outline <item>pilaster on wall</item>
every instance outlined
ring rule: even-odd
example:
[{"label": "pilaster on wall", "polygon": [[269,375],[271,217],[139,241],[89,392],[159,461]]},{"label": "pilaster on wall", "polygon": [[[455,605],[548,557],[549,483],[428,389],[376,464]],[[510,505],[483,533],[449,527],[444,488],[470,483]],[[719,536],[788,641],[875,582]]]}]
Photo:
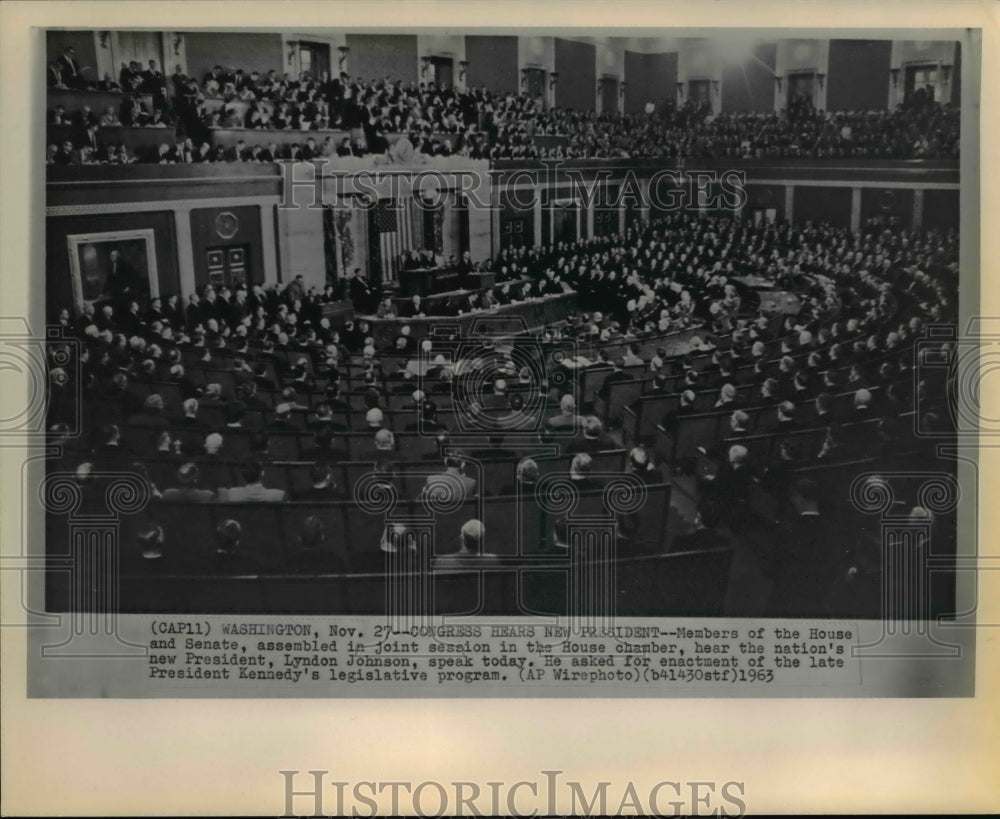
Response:
[{"label": "pilaster on wall", "polygon": [[856,232],[860,229],[861,215],[861,189],[856,187],[852,189],[850,220],[850,228],[852,232]]},{"label": "pilaster on wall", "polygon": [[[280,250],[281,263],[280,268],[282,280],[289,281],[301,273],[307,286],[315,286],[321,289],[325,286],[326,275],[323,234],[322,208],[309,205],[278,207],[278,224],[281,235]],[[267,230],[263,213],[266,209],[262,208],[262,220],[264,252],[267,253]],[[279,279],[276,267],[273,271],[274,280]],[[271,244],[273,256],[274,239],[272,231]],[[265,266],[265,280],[269,273]]]},{"label": "pilaster on wall", "polygon": [[161,36],[163,60],[162,71],[167,79],[174,73],[178,66],[182,73],[187,73],[186,40],[183,32],[163,32]]},{"label": "pilaster on wall", "polygon": [[175,232],[177,246],[180,293],[187,295],[196,292],[196,283],[192,233],[191,228],[191,205],[175,207],[173,211]]},{"label": "pilaster on wall", "polygon": [[924,189],[915,189],[914,194],[911,230],[918,232],[922,229],[924,206]]},{"label": "pilaster on wall", "polygon": [[784,218],[786,222],[794,222],[794,195],[795,185],[786,185],[785,189],[784,208]]},{"label": "pilaster on wall", "polygon": [[117,81],[118,73],[114,59],[114,44],[117,38],[117,32],[106,30],[93,32],[96,63],[94,70],[98,79],[103,79],[107,74]]},{"label": "pilaster on wall", "polygon": [[261,227],[261,244],[263,256],[262,262],[265,286],[279,281],[279,276],[275,228],[275,221],[276,205],[261,205],[260,209]]},{"label": "pilaster on wall", "polygon": [[[609,39],[602,42],[598,40],[595,44],[595,75],[599,82],[604,77],[614,78],[617,82],[619,91],[618,104],[618,112],[622,113],[624,109],[624,98],[621,84],[625,81],[624,48],[619,41]],[[603,96],[595,89],[595,110],[599,113],[603,113]]]}]

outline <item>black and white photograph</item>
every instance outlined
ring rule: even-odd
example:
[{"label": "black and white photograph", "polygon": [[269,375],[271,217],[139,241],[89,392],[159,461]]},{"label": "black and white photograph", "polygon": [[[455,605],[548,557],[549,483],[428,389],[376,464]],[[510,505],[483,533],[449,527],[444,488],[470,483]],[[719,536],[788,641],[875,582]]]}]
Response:
[{"label": "black and white photograph", "polygon": [[[70,283],[61,258],[46,258],[47,314],[66,331],[49,349],[66,357],[46,420],[54,449],[44,487],[48,553],[93,562],[95,544],[74,540],[75,519],[113,515],[118,530],[102,556],[120,613],[384,615],[414,619],[444,615],[785,617],[931,620],[956,616],[957,458],[943,453],[962,425],[953,361],[958,345],[962,88],[969,38],[758,37],[753,31],[721,30],[708,37],[363,33],[317,28],[303,32],[47,30],[46,246],[71,246]],[[55,612],[102,606],[108,589],[76,585],[61,563],[48,576],[45,605]],[[913,580],[922,595],[892,594]]]},{"label": "black and white photograph", "polygon": [[[718,13],[588,6],[448,3],[290,4],[159,4],[30,9],[17,1],[3,11],[3,41],[19,43],[20,83],[3,80],[5,121],[29,143],[5,149],[0,338],[4,655],[25,663],[14,736],[33,739],[15,769],[52,816],[75,812],[82,771],[47,792],[38,761],[81,754],[84,729],[25,728],[29,711],[97,703],[131,718],[107,718],[85,754],[101,766],[142,736],[158,759],[169,745],[192,770],[155,812],[224,814],[213,788],[243,767],[257,810],[276,815],[669,815],[816,809],[818,770],[857,784],[850,810],[912,807],[940,776],[971,792],[987,691],[997,558],[991,528],[989,379],[998,331],[989,292],[995,264],[991,140],[996,31],[960,1],[954,14],[797,11],[712,4]],[[94,789],[99,813],[139,815],[133,798]],[[174,730],[218,756],[203,772],[168,734]],[[904,700],[952,709],[914,718],[903,716]],[[723,745],[744,760],[735,766],[702,764]],[[606,775],[586,760],[618,753]],[[946,810],[944,789],[919,806]],[[707,707],[714,721],[679,726]]]}]

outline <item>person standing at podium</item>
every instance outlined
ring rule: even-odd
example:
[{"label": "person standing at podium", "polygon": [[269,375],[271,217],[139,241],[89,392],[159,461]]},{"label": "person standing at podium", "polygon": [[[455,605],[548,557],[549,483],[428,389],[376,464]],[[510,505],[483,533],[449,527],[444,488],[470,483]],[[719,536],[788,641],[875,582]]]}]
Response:
[{"label": "person standing at podium", "polygon": [[349,294],[355,308],[359,313],[368,314],[374,311],[379,301],[377,292],[370,282],[366,281],[362,276],[360,268],[355,268],[349,283]]},{"label": "person standing at podium", "polygon": [[407,252],[403,265],[403,270],[413,270],[421,267],[421,263],[419,255],[416,250],[411,250]]},{"label": "person standing at podium", "polygon": [[466,250],[463,254],[457,265],[457,270],[460,287],[465,287],[474,268],[474,264],[472,260],[470,251]]}]

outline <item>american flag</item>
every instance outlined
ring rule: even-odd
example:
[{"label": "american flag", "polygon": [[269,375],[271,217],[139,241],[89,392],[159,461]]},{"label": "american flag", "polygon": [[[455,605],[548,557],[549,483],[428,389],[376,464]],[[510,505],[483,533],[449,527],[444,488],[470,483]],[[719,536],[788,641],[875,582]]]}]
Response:
[{"label": "american flag", "polygon": [[374,209],[373,218],[379,244],[382,282],[387,283],[397,280],[401,264],[400,260],[401,254],[411,248],[412,222],[409,199],[404,199],[400,202],[389,200],[379,200]]}]

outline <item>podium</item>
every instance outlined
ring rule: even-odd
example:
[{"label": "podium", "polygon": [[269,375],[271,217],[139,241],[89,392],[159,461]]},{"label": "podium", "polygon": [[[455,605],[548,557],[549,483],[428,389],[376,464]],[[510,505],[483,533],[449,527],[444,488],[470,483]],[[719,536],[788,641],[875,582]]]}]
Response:
[{"label": "podium", "polygon": [[400,270],[399,275],[399,294],[410,298],[414,295],[427,296],[434,292],[435,277],[444,270],[437,268],[414,268],[416,269]]}]

